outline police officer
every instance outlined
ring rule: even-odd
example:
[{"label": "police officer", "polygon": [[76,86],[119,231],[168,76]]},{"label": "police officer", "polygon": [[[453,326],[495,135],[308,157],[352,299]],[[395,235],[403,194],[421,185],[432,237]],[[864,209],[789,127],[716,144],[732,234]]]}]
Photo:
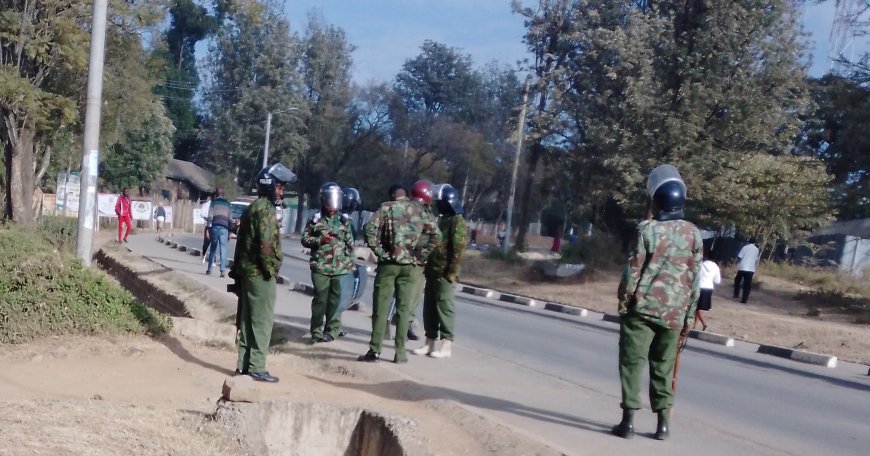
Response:
[{"label": "police officer", "polygon": [[405,347],[408,325],[408,319],[414,292],[414,284],[421,280],[423,270],[422,266],[433,249],[437,247],[439,240],[438,228],[421,206],[410,201],[403,189],[394,187],[390,190],[396,200],[383,203],[364,228],[366,242],[378,259],[378,266],[374,283],[372,325],[372,333],[368,352],[357,359],[361,361],[374,362],[380,358],[382,340],[387,324],[390,300],[395,292],[398,319],[395,337],[395,351],[394,362],[399,363],[407,362]]},{"label": "police officer", "polygon": [[[431,206],[433,199],[434,187],[431,181],[425,180],[419,180],[411,187],[411,201],[418,205],[424,213],[428,214],[431,222],[436,224],[438,223],[437,214],[433,211]],[[413,285],[413,297],[409,314],[409,322],[407,336],[408,340],[418,340],[419,338],[414,331],[417,311],[417,309],[422,298],[425,282],[422,275]],[[425,260],[421,260],[421,263],[425,264]]]},{"label": "police officer", "polygon": [[340,213],[342,208],[343,194],[341,187],[333,181],[323,184],[320,190],[321,211],[307,222],[302,238],[302,245],[311,249],[309,266],[311,270],[314,295],[311,306],[310,330],[312,343],[333,341],[341,331],[340,313],[338,311],[341,300],[341,279],[355,268],[353,257],[353,236],[349,218]]},{"label": "police officer", "polygon": [[282,261],[279,227],[276,221],[276,206],[280,204],[285,184],[295,182],[297,177],[288,169],[279,163],[262,169],[257,176],[258,198],[241,214],[233,266],[229,276],[235,280],[239,301],[237,325],[240,332],[236,373],[250,375],[255,381],[278,382],[278,377],[270,375],[266,368],[266,358],[271,336],[276,295],[276,280]]},{"label": "police officer", "polygon": [[[426,279],[423,316],[426,340],[423,346],[412,352],[418,355],[428,355],[435,358],[449,358],[452,354],[452,344],[454,337],[454,285],[458,279],[462,256],[467,244],[467,229],[460,197],[458,190],[446,184],[441,186],[435,204],[440,215],[439,228],[441,232],[440,246],[431,254],[425,268]],[[439,350],[435,351],[435,343],[439,335],[443,342]]]},{"label": "police officer", "polygon": [[621,320],[619,346],[619,370],[622,389],[623,420],[612,429],[613,434],[627,439],[634,435],[633,416],[636,409],[641,409],[640,386],[644,366],[649,363],[649,395],[652,409],[659,415],[655,438],[663,441],[670,435],[668,422],[673,400],[672,381],[681,333],[685,334],[693,324],[694,308],[699,292],[695,279],[702,260],[702,238],[697,227],[683,219],[683,207],[686,196],[686,186],[676,168],[671,165],[661,165],[653,170],[648,178],[647,185],[652,218],[639,223],[636,236],[630,246],[629,257],[618,292]]}]

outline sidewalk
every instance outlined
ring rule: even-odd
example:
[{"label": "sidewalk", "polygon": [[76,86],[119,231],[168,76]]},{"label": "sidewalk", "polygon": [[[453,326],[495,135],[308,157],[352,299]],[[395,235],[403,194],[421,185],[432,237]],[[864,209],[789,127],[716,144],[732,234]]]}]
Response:
[{"label": "sidewalk", "polygon": [[[785,454],[789,452],[775,449],[762,430],[743,434],[732,428],[734,434],[719,432],[722,423],[711,422],[688,403],[674,414],[672,439],[660,443],[644,436],[655,429],[655,416],[647,411],[638,414],[636,426],[640,434],[633,440],[618,439],[610,435],[609,428],[620,418],[618,381],[604,388],[592,387],[574,380],[553,377],[512,361],[509,352],[502,359],[488,356],[459,344],[454,350],[454,357],[446,361],[409,355],[409,364],[396,365],[384,360],[374,365],[358,363],[360,369],[387,369],[418,385],[425,398],[450,399],[491,420],[507,425],[520,434],[541,441],[566,454],[647,454],[654,455],[695,454],[702,443],[705,453],[711,455],[755,454]],[[153,235],[131,236],[129,249],[224,293],[229,279],[206,275],[198,257],[177,251],[157,242]],[[366,351],[370,330],[370,315],[347,311],[343,318],[348,336],[330,344],[325,352],[342,359],[352,359]],[[297,328],[300,333],[306,331],[310,314],[310,297],[291,291],[285,286],[279,286],[275,322]],[[394,384],[369,385],[372,394],[391,398]],[[386,360],[392,360],[392,341],[385,341],[383,355]],[[357,387],[343,384],[338,377],[334,384],[338,386]],[[324,350],[321,344],[310,350]],[[288,263],[295,260],[285,258],[285,269]]]}]

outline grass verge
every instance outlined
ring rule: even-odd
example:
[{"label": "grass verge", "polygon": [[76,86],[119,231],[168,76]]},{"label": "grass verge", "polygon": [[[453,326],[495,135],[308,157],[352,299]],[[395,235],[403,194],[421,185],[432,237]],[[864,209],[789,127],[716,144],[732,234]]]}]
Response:
[{"label": "grass verge", "polygon": [[0,343],[20,343],[34,338],[62,334],[163,333],[171,326],[168,318],[139,302],[128,292],[114,283],[102,273],[86,268],[74,257],[57,248],[67,244],[61,243],[57,247],[54,240],[45,241],[58,233],[68,236],[66,231],[50,231],[44,236],[43,231],[29,232],[12,225],[0,226],[0,251],[5,252],[0,259]]}]

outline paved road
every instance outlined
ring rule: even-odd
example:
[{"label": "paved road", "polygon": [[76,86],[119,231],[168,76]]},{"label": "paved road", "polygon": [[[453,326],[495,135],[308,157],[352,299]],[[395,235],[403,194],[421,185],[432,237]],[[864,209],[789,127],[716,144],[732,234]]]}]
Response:
[{"label": "paved road", "polygon": [[[618,326],[592,318],[562,316],[457,294],[457,347],[453,359],[445,361],[413,357],[410,364],[399,366],[382,363],[430,389],[435,397],[450,397],[500,422],[543,440],[568,454],[627,454],[638,450],[650,454],[757,454],[834,455],[867,454],[870,447],[870,382],[866,366],[844,363],[834,370],[755,353],[753,345],[740,343],[732,349],[692,340],[682,358],[678,396],[672,425],[674,437],[665,443],[641,437],[628,442],[608,436],[608,429],[619,417],[619,388],[616,367]],[[364,353],[371,319],[357,312],[348,312],[343,319],[352,334],[338,346],[354,353]],[[284,241],[285,260],[281,273],[295,281],[311,281],[297,240]],[[308,314],[307,299],[296,297],[286,304],[279,301],[276,319],[305,326]],[[653,413],[641,413],[637,423],[640,432],[651,432],[655,426]],[[147,244],[137,238],[132,248],[150,253],[159,245],[149,236]],[[178,234],[176,241],[198,248],[202,238]],[[202,265],[188,255],[192,270]],[[393,357],[390,345],[384,349],[384,357]],[[370,294],[363,300],[370,306]]]}]

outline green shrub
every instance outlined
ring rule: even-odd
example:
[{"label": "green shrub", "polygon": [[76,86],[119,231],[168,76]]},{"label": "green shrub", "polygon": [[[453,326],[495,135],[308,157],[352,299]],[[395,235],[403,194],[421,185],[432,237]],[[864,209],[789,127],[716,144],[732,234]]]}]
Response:
[{"label": "green shrub", "polygon": [[168,318],[138,302],[129,292],[119,287],[102,274],[84,267],[77,259],[48,245],[38,234],[24,231],[14,226],[0,227],[0,250],[4,253],[0,259],[0,343],[15,343],[38,337],[61,334],[130,333],[161,333],[169,327]]},{"label": "green shrub", "polygon": [[561,263],[581,263],[585,265],[587,271],[608,270],[618,269],[624,266],[627,257],[623,252],[620,242],[614,237],[604,233],[596,233],[591,236],[578,238],[576,244],[563,244],[561,251]]},{"label": "green shrub", "polygon": [[40,221],[38,228],[43,237],[51,243],[55,247],[66,252],[74,252],[77,239],[77,219],[72,217],[56,216],[43,216]]}]

